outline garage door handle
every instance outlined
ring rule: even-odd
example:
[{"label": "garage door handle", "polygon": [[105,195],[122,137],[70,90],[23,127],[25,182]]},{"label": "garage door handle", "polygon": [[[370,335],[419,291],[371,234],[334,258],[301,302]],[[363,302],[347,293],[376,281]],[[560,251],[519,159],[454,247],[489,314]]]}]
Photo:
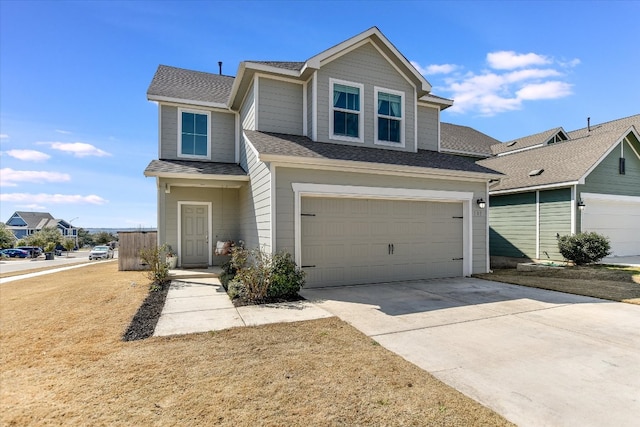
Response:
[{"label": "garage door handle", "polygon": [[463,260],[463,258],[453,258],[452,260],[456,261],[459,260]]},{"label": "garage door handle", "polygon": [[317,266],[315,265],[302,265],[301,268],[314,268]]},{"label": "garage door handle", "polygon": [[394,254],[394,249],[395,251],[394,245],[395,244],[391,244],[391,254]]}]

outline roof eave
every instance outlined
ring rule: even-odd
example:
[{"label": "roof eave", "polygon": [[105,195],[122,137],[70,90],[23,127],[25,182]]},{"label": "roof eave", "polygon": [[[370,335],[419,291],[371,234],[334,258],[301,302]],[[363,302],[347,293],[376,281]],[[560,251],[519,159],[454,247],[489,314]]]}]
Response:
[{"label": "roof eave", "polygon": [[542,184],[533,186],[523,187],[518,187],[509,189],[497,190],[489,190],[489,195],[501,195],[506,194],[527,192],[539,190],[543,190],[555,188],[568,187],[585,183],[581,180],[576,180],[572,181],[568,181],[556,183]]},{"label": "roof eave", "polygon": [[159,102],[165,102],[182,104],[195,105],[204,107],[217,108],[228,110],[228,107],[226,103],[209,102],[205,101],[193,100],[177,98],[162,96],[157,95],[147,94],[147,100],[161,103]]},{"label": "roof eave", "polygon": [[147,177],[165,178],[182,179],[214,180],[239,181],[249,181],[249,176],[237,175],[216,174],[198,173],[168,173],[156,171],[150,171],[144,170],[144,176]]}]

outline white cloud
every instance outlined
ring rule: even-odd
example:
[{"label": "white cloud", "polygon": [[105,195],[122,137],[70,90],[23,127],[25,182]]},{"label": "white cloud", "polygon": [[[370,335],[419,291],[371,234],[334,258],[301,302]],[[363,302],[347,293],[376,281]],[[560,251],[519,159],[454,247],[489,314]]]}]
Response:
[{"label": "white cloud", "polygon": [[552,99],[560,98],[571,94],[571,86],[567,83],[559,81],[550,81],[542,83],[526,85],[521,89],[516,92],[518,99],[527,100]]},{"label": "white cloud", "polygon": [[9,135],[7,134],[0,134],[0,139],[4,139],[9,138]]},{"label": "white cloud", "polygon": [[497,52],[492,52],[487,54],[487,61],[492,69],[507,70],[524,67],[545,65],[553,62],[545,56],[533,53],[519,54],[513,51],[499,51]]},{"label": "white cloud", "polygon": [[105,199],[96,195],[85,195],[87,196],[77,195],[49,194],[42,193],[38,194],[22,193],[14,193],[4,194],[0,194],[0,201],[5,202],[11,202],[20,203],[24,202],[32,204],[87,204],[102,205],[109,202]]},{"label": "white cloud", "polygon": [[80,158],[90,156],[95,156],[99,157],[110,156],[111,154],[98,148],[91,144],[80,142],[67,143],[61,142],[43,142],[40,144],[47,144],[51,146],[51,148],[72,154],[76,157]]},{"label": "white cloud", "polygon": [[449,74],[461,68],[457,65],[451,64],[437,64],[429,65],[425,67],[422,66],[418,63],[414,61],[410,61],[413,66],[417,69],[420,74],[424,75],[445,74]]},{"label": "white cloud", "polygon": [[17,159],[25,161],[31,161],[38,162],[45,161],[51,157],[47,154],[39,151],[26,149],[14,149],[6,151],[6,154]]},{"label": "white cloud", "polygon": [[14,170],[10,168],[0,169],[0,187],[15,187],[20,182],[42,183],[43,182],[53,182],[57,183],[62,182],[67,182],[71,179],[70,175],[63,173],[43,171],[26,171]]},{"label": "white cloud", "polygon": [[72,134],[72,132],[70,131],[63,130],[57,129],[54,131],[61,134]]},{"label": "white cloud", "polygon": [[22,205],[15,205],[20,208],[27,209],[34,211],[44,210],[47,209],[46,206],[44,206],[36,204],[26,204]]}]

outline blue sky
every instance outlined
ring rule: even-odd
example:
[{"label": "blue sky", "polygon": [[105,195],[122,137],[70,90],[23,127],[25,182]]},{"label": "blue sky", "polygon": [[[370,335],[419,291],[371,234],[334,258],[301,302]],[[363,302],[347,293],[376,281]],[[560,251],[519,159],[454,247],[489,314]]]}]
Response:
[{"label": "blue sky", "polygon": [[157,154],[157,107],[146,99],[146,91],[158,64],[218,73],[218,61],[224,61],[223,74],[235,75],[240,60],[304,60],[372,26],[377,26],[424,75],[433,86],[433,94],[454,99],[455,106],[443,112],[442,121],[470,126],[503,141],[561,126],[567,131],[585,127],[588,116],[593,124],[639,114],[640,96],[640,37],[637,31],[640,2],[453,2],[319,2],[261,2],[27,1],[0,1],[0,221],[6,221],[15,210],[47,211],[80,227],[156,227],[155,179],[143,177],[144,168]]}]

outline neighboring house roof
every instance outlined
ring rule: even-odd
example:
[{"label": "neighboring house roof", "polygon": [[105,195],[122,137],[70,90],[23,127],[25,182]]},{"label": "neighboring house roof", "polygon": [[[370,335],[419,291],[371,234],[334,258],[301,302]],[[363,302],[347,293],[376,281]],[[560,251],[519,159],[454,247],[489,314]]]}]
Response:
[{"label": "neighboring house roof", "polygon": [[198,175],[197,178],[203,178],[203,175],[210,175],[213,177],[225,176],[226,179],[240,179],[245,180],[249,178],[246,173],[238,164],[222,163],[217,163],[205,161],[169,160],[160,160],[152,160],[145,170],[144,175],[148,177],[154,176],[159,177],[182,177],[192,175]]},{"label": "neighboring house roof", "polygon": [[526,189],[531,187],[550,186],[561,184],[580,183],[629,132],[635,132],[637,137],[640,127],[640,114],[630,117],[592,126],[590,131],[586,128],[567,133],[570,139],[561,143],[553,144],[511,154],[478,161],[477,164],[502,172],[506,176],[489,188],[492,193],[496,192]]},{"label": "neighboring house roof", "polygon": [[246,136],[259,154],[261,160],[270,161],[287,158],[295,163],[302,163],[315,160],[326,161],[346,161],[350,162],[413,167],[435,169],[450,172],[492,174],[498,179],[501,175],[486,167],[481,166],[459,156],[426,150],[418,150],[418,152],[408,152],[337,144],[314,142],[308,137],[274,133],[244,130]]},{"label": "neighboring house roof", "polygon": [[304,62],[270,61],[247,61],[245,62],[265,65],[288,70],[300,71],[306,63]]},{"label": "neighboring house roof", "polygon": [[493,145],[491,148],[493,155],[498,155],[514,151],[513,152],[545,145],[551,138],[560,133],[566,134],[562,128],[558,127],[553,129],[548,130],[532,135]]},{"label": "neighboring house roof", "polygon": [[489,136],[470,127],[441,122],[440,126],[441,140],[440,145],[441,151],[449,152],[459,154],[465,154],[478,157],[490,157],[492,154],[492,146],[501,142]]},{"label": "neighboring house roof", "polygon": [[147,91],[148,99],[159,101],[190,101],[199,104],[226,108],[226,104],[229,98],[234,79],[234,77],[197,71],[188,70],[164,65],[160,65],[157,70]]},{"label": "neighboring house roof", "polygon": [[[33,229],[40,229],[39,224],[48,222],[50,220],[54,220],[53,216],[49,213],[45,212],[36,212],[16,211],[12,216],[7,222],[8,226],[24,228]],[[11,219],[17,215],[27,224],[23,226],[15,226],[11,224]],[[58,224],[56,223],[54,226]]]}]

